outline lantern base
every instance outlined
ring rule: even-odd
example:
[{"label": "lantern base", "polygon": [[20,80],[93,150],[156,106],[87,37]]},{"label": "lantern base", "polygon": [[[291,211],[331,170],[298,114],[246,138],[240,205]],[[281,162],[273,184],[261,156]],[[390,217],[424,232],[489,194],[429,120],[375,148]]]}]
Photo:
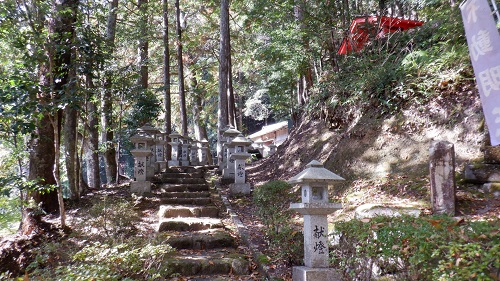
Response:
[{"label": "lantern base", "polygon": [[293,267],[293,271],[292,278],[293,281],[334,281],[341,280],[341,276],[335,269],[329,268],[313,268],[302,266]]},{"label": "lantern base", "polygon": [[180,165],[178,164],[180,164],[178,160],[169,160],[168,163],[168,167],[176,167]]},{"label": "lantern base", "polygon": [[145,193],[150,193],[151,191],[151,182],[147,181],[134,181],[130,183],[130,189],[131,193],[136,193],[140,195],[142,195]]},{"label": "lantern base", "polygon": [[246,195],[250,194],[251,188],[251,184],[249,183],[233,183],[229,185],[230,193],[232,195]]}]

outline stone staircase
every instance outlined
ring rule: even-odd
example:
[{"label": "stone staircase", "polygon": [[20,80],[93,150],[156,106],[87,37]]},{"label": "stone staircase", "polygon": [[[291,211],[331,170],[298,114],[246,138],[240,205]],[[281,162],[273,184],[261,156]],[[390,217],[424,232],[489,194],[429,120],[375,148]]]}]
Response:
[{"label": "stone staircase", "polygon": [[168,168],[165,172],[156,176],[157,190],[161,203],[159,210],[159,222],[158,231],[167,233],[168,238],[166,242],[177,250],[174,256],[167,260],[175,276],[181,276],[187,280],[255,280],[249,276],[250,261],[247,254],[241,251],[236,240],[225,224],[229,222],[221,218],[222,213],[221,209],[222,203],[214,190],[210,188],[205,179],[205,170],[192,167]]}]

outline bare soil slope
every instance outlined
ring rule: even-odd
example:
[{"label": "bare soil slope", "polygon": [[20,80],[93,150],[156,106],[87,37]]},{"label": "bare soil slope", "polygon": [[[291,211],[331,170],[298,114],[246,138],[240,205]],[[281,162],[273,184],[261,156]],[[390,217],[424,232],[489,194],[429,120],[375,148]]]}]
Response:
[{"label": "bare soil slope", "polygon": [[428,166],[429,148],[432,142],[443,140],[454,143],[457,163],[457,171],[460,176],[464,163],[482,158],[481,148],[486,142],[483,117],[480,101],[477,92],[471,84],[458,92],[448,92],[425,104],[411,103],[394,115],[380,115],[373,109],[363,112],[359,109],[351,108],[345,114],[349,117],[347,122],[335,128],[326,121],[306,118],[292,130],[286,142],[279,147],[275,155],[254,163],[248,168],[250,181],[257,186],[270,180],[287,180],[299,172],[312,160],[323,162],[325,167],[345,178],[345,182],[335,187],[332,195],[343,202],[345,207],[352,208],[364,203],[381,203],[392,204],[396,202],[412,204],[421,209],[428,209],[429,188],[428,179]]}]

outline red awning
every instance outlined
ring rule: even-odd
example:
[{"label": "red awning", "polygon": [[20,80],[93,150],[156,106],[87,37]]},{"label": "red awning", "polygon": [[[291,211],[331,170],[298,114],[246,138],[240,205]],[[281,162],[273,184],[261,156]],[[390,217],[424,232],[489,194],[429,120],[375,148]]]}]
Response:
[{"label": "red awning", "polygon": [[353,20],[349,29],[349,33],[343,40],[337,54],[346,54],[352,51],[360,51],[368,40],[370,35],[375,35],[375,38],[381,38],[387,33],[402,31],[423,25],[423,22],[382,16],[383,17],[373,16],[365,16],[361,17],[358,17]]}]

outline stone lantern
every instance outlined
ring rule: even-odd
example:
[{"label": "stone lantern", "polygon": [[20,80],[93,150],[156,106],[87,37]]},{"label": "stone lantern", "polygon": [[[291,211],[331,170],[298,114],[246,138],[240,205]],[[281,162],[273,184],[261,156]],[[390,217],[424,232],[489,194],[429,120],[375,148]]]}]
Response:
[{"label": "stone lantern", "polygon": [[182,142],[180,151],[180,158],[179,158],[181,167],[182,166],[188,166],[190,165],[189,158],[189,153],[190,141],[191,139],[187,136],[182,136],[181,140]]},{"label": "stone lantern", "polygon": [[142,132],[142,134],[145,134],[151,138],[151,145],[149,146],[151,151],[151,156],[147,157],[147,166],[149,167],[147,170],[147,174],[146,176],[148,180],[151,180],[154,176],[156,169],[156,147],[154,144],[156,140],[157,135],[160,131],[156,128],[155,128],[148,124],[145,124],[145,125],[139,128],[138,127],[138,132]]},{"label": "stone lantern", "polygon": [[250,194],[250,184],[246,182],[246,176],[245,169],[246,161],[252,156],[247,152],[247,148],[252,142],[245,138],[241,134],[231,141],[230,146],[234,151],[230,156],[230,162],[234,162],[232,170],[228,170],[228,173],[232,173],[235,182],[229,185],[231,195],[240,194]]},{"label": "stone lantern", "polygon": [[232,151],[231,150],[228,146],[231,141],[241,133],[237,130],[231,127],[230,127],[222,133],[223,140],[223,154],[222,163],[219,163],[219,169],[223,169],[227,168],[229,157]]},{"label": "stone lantern", "polygon": [[208,140],[204,138],[199,143],[200,145],[199,149],[200,148],[198,156],[199,158],[199,164],[203,166],[204,165],[208,165],[208,153],[210,153],[209,148],[209,144]]},{"label": "stone lantern", "polygon": [[150,147],[152,143],[152,138],[141,132],[138,133],[130,138],[131,142],[134,143],[134,148],[130,151],[134,158],[134,181],[130,183],[130,188],[132,193],[136,193],[143,194],[151,191],[151,183],[147,177],[148,172],[147,172],[150,168],[147,164],[147,160],[152,154]]},{"label": "stone lantern", "polygon": [[172,132],[169,136],[171,140],[169,144],[171,147],[171,158],[168,162],[168,166],[170,167],[175,166],[179,166],[180,164],[179,160],[180,140],[181,135],[176,132]]},{"label": "stone lantern", "polygon": [[329,268],[328,241],[327,242],[328,230],[327,215],[337,210],[342,208],[341,204],[333,203],[329,203],[328,196],[328,185],[345,179],[324,168],[320,162],[314,160],[305,166],[307,168],[287,181],[291,184],[300,184],[302,203],[291,203],[289,208],[304,215],[304,266],[293,267],[293,281],[317,281],[340,280],[335,270]]},{"label": "stone lantern", "polygon": [[236,152],[240,153],[243,152],[247,153],[247,147],[252,143],[245,138],[244,138],[242,134],[240,134],[235,138],[234,138],[228,143],[226,143],[227,151],[227,160],[225,168],[223,169],[222,176],[223,179],[233,179],[236,177],[234,176],[235,170],[234,159],[231,159],[231,155]]}]

